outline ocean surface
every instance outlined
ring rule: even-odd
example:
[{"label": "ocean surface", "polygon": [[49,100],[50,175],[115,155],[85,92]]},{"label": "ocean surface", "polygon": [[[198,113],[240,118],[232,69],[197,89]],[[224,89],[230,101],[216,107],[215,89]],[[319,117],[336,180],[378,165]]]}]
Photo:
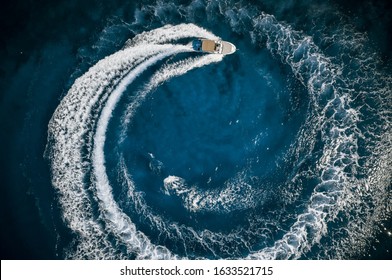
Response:
[{"label": "ocean surface", "polygon": [[[212,0],[176,1],[16,1],[5,5],[0,12],[2,32],[0,46],[0,105],[1,259],[392,259],[392,20],[392,6],[389,1],[218,1]],[[228,56],[195,52],[189,44],[196,38],[221,39],[233,43],[238,51]]]}]

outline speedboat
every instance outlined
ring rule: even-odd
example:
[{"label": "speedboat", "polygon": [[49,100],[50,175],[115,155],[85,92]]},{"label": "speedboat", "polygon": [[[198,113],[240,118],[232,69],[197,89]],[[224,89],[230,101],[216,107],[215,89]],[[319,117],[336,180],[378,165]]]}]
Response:
[{"label": "speedboat", "polygon": [[227,55],[233,53],[236,51],[236,47],[232,43],[225,41],[219,40],[201,39],[197,39],[192,42],[192,46],[195,51],[202,52]]}]

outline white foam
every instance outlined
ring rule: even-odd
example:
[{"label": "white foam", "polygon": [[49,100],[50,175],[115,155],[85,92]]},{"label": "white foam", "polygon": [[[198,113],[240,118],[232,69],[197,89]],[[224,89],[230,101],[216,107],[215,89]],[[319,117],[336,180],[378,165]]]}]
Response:
[{"label": "white foam", "polygon": [[221,188],[210,190],[204,190],[197,186],[189,186],[183,178],[171,175],[165,178],[163,182],[163,192],[167,195],[174,195],[178,196],[182,199],[184,207],[191,212],[203,212],[228,213],[237,210],[245,210],[250,208],[254,208],[264,202],[265,191],[252,187],[252,185],[247,182],[248,174],[244,171],[238,173],[226,182]]},{"label": "white foam", "polygon": [[208,31],[193,24],[181,24],[173,26],[171,25],[166,25],[160,28],[149,31],[144,32],[135,36],[134,38],[127,41],[125,47],[128,47],[152,43],[157,44],[165,43],[175,41],[186,38],[195,38],[200,37],[213,40],[218,40],[219,38],[212,33]]}]

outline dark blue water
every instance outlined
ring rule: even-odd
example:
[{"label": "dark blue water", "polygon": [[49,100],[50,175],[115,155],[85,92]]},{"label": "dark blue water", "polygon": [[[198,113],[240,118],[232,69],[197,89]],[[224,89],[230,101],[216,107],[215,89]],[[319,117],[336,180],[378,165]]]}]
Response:
[{"label": "dark blue water", "polygon": [[[0,83],[1,218],[1,259],[128,258],[170,258],[174,256],[188,258],[390,259],[392,247],[391,194],[391,37],[391,5],[386,2],[295,1],[179,1],[168,4],[126,1],[45,2],[39,3],[16,3],[2,9],[0,19],[2,25]],[[190,59],[202,59],[205,55],[187,52],[168,56],[149,67],[128,86],[113,110],[105,132],[104,166],[110,190],[104,197],[112,197],[117,207],[114,211],[100,194],[99,186],[103,185],[93,152],[99,140],[93,137],[99,130],[99,119],[116,85],[133,66],[109,80],[96,78],[102,84],[108,82],[102,98],[93,104],[84,128],[82,120],[63,122],[65,130],[60,129],[63,118],[55,116],[55,111],[71,117],[83,111],[87,102],[74,99],[75,108],[68,103],[71,86],[90,68],[106,57],[122,49],[126,41],[145,31],[153,30],[168,24],[176,24],[193,23],[236,45],[238,50],[232,55],[164,81],[141,97],[144,87],[170,64]],[[72,149],[82,152],[80,166],[56,149],[71,142],[78,130],[84,132]],[[177,46],[188,43],[192,38],[169,41]],[[144,250],[138,249],[133,239],[147,243]],[[75,96],[84,96],[91,83],[79,90]],[[295,254],[289,254],[280,244],[291,245]],[[82,176],[80,182],[66,172]],[[299,238],[306,232],[306,240]]]}]

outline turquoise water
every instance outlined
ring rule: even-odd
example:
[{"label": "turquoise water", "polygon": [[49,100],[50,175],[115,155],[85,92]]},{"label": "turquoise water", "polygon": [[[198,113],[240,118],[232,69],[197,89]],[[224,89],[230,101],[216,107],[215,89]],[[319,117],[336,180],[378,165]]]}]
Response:
[{"label": "turquoise water", "polygon": [[[3,43],[1,75],[1,118],[2,244],[2,259],[64,259],[175,258],[390,259],[392,246],[391,231],[391,67],[390,17],[387,4],[361,4],[299,1],[295,3],[268,1],[179,1],[172,4],[117,1],[111,4],[66,2],[33,7],[27,4],[15,5],[4,18],[8,39]],[[225,57],[196,53],[186,47],[195,37],[218,37],[236,44],[237,52]]]}]

